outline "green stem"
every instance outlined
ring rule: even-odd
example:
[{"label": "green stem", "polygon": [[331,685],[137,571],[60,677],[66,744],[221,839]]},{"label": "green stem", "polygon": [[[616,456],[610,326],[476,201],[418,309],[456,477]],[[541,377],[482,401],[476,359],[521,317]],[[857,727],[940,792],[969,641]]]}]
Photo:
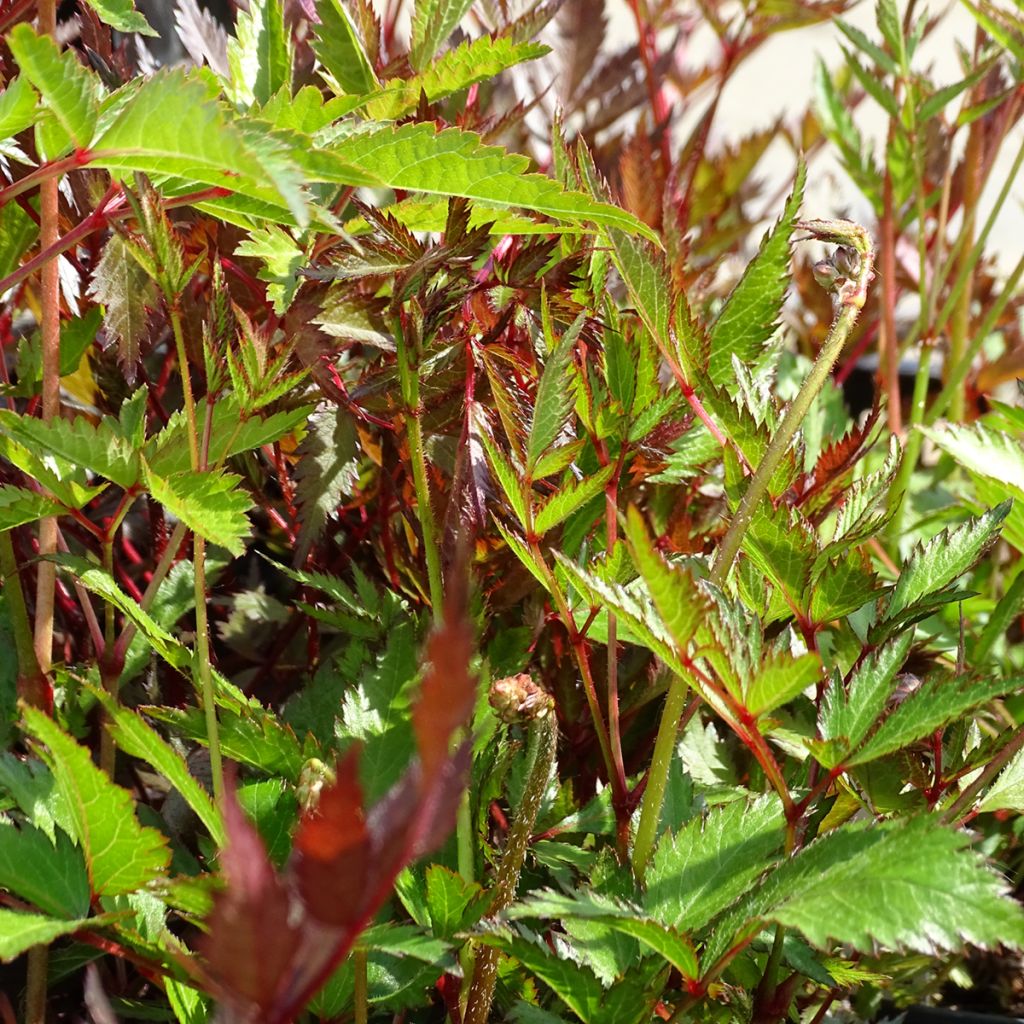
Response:
[{"label": "green stem", "polygon": [[414,365],[412,355],[404,335],[400,315],[393,318],[393,326],[401,391],[406,405],[406,432],[417,502],[417,514],[421,529],[428,575],[429,594],[435,622],[439,622],[443,614],[443,584],[440,555],[430,496],[422,431],[418,367]]},{"label": "green stem", "polygon": [[1024,605],[1024,571],[1019,571],[996,605],[971,652],[971,664],[978,665],[985,661],[997,639],[1004,634],[1012,621],[1019,616]]},{"label": "green stem", "polygon": [[991,305],[959,362],[950,368],[945,385],[925,415],[924,421],[925,425],[931,425],[944,415],[951,403],[953,395],[961,388],[981,347],[1011,299],[1017,295],[1017,286],[1024,272],[1024,256],[1015,266],[1005,283],[998,298]]},{"label": "green stem", "polygon": [[850,246],[857,252],[860,262],[856,278],[843,286],[838,296],[839,312],[807,377],[785,414],[749,483],[714,560],[710,575],[711,582],[719,586],[723,585],[737,556],[758,505],[767,492],[770,482],[808,411],[827,380],[835,363],[842,351],[866,299],[867,287],[872,277],[874,253],[867,231],[853,222],[817,220],[797,224],[828,243]]},{"label": "green stem", "polygon": [[973,805],[975,800],[980,793],[999,773],[1010,760],[1024,745],[1024,728],[1019,728],[1006,745],[992,758],[974,781],[966,787],[948,808],[942,814],[942,820],[945,824],[954,825]]},{"label": "green stem", "polygon": [[854,305],[844,305],[825,341],[813,366],[799,392],[790,405],[747,487],[727,532],[717,552],[710,576],[711,581],[719,586],[723,585],[736,558],[758,505],[767,492],[771,479],[813,402],[823,387],[846,342],[860,310]]},{"label": "green stem", "polygon": [[[547,697],[547,703],[540,713],[527,723],[527,771],[525,788],[497,870],[493,889],[494,895],[490,910],[494,914],[506,908],[514,899],[529,843],[554,762],[557,740],[556,718],[551,699]],[[464,1024],[487,1024],[496,984],[499,954],[495,947],[483,946],[476,957]]]},{"label": "green stem", "polygon": [[[219,731],[210,657],[209,632],[205,568],[205,539],[196,533],[193,538],[194,550],[193,560],[195,613],[196,624],[195,675],[203,706],[211,768],[214,797],[219,803],[224,789],[222,759],[219,738]],[[204,429],[204,444],[201,451],[196,412],[179,308],[173,303],[170,308],[170,316],[180,368],[188,428],[188,436],[192,470],[196,473],[204,472],[209,433],[209,429]],[[212,414],[212,404],[207,403],[207,418]]]},{"label": "green stem", "polygon": [[353,952],[353,962],[354,984],[353,998],[354,1004],[353,1014],[354,1024],[367,1024],[368,1018],[368,989],[367,966],[367,953],[365,949],[356,948]]},{"label": "green stem", "polygon": [[659,824],[678,731],[684,713],[689,685],[683,677],[675,675],[670,682],[660,720],[645,789],[633,848],[632,863],[635,877],[642,883],[653,850]]},{"label": "green stem", "polygon": [[915,378],[908,433],[906,438],[904,451],[894,483],[889,492],[889,507],[893,512],[891,535],[897,542],[902,535],[907,508],[906,496],[909,492],[910,481],[917,464],[923,437],[916,428],[923,421],[929,385],[932,350],[932,345],[923,345],[919,355],[919,362]]}]

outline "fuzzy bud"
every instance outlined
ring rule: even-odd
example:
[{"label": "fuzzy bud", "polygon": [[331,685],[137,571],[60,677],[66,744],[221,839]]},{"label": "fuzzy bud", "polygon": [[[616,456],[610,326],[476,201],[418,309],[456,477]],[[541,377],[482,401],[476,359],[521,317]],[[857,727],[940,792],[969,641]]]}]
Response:
[{"label": "fuzzy bud", "polygon": [[840,275],[848,279],[856,278],[860,269],[860,256],[853,248],[846,246],[839,246],[832,257],[832,263]]},{"label": "fuzzy bud", "polygon": [[529,674],[521,673],[492,682],[489,697],[490,704],[500,719],[507,724],[520,724],[545,718],[553,711],[554,701],[548,693],[535,683]]},{"label": "fuzzy bud", "polygon": [[817,283],[824,289],[830,291],[834,289],[841,276],[837,269],[829,259],[823,259],[814,264],[812,268],[812,272]]}]

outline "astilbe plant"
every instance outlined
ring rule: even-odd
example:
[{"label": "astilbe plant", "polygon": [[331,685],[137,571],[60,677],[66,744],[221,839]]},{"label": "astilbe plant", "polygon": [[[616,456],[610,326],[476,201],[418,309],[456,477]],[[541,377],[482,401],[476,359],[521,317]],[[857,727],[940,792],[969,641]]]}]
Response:
[{"label": "astilbe plant", "polygon": [[[836,1005],[872,1017],[883,999],[932,998],[946,975],[968,980],[981,954],[1024,947],[1018,812],[1024,807],[1020,629],[1024,418],[987,394],[1019,366],[1019,263],[1005,280],[986,244],[1021,163],[1017,158],[984,224],[977,204],[1024,105],[1020,17],[989,2],[964,4],[978,27],[959,81],[938,85],[919,69],[918,47],[936,23],[918,4],[878,0],[876,39],[842,20],[845,2],[626,3],[638,41],[617,46],[602,3],[415,2],[406,39],[397,2],[250,0],[227,31],[193,0],[174,9],[187,66],[154,70],[146,21],[128,0],[81,1],[59,31],[52,1],[2,8],[0,254],[5,409],[0,409],[0,626],[12,652],[1,680],[6,751],[0,758],[0,1013],[38,1023],[61,1014],[231,1021],[418,1019],[469,1021],[824,1020]],[[829,19],[848,44],[845,70],[818,69],[816,104],[799,120],[717,144],[719,99],[746,59],[777,33]],[[865,226],[803,204],[804,184],[831,149],[872,213]],[[862,415],[848,411],[841,387],[869,349],[880,354],[878,398]],[[795,170],[789,195],[762,195],[755,172],[776,139],[790,143]],[[878,162],[857,128],[860,104],[878,103],[889,119]],[[716,42],[705,67],[683,66],[675,42],[702,29]],[[917,354],[912,395],[901,392],[900,356]],[[775,219],[755,250],[750,224]]]}]

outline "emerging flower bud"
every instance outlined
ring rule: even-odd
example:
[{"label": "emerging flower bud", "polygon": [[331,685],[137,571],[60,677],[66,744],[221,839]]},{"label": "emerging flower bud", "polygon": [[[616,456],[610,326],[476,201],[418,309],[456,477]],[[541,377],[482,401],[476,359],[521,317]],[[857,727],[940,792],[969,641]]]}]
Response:
[{"label": "emerging flower bud", "polygon": [[829,259],[823,259],[814,264],[812,271],[816,282],[823,288],[829,291],[834,289],[841,276],[837,269]]},{"label": "emerging flower bud", "polygon": [[840,275],[848,279],[853,279],[858,275],[860,268],[860,256],[853,248],[846,246],[839,246],[832,257],[833,264]]},{"label": "emerging flower bud", "polygon": [[545,718],[552,710],[554,706],[553,698],[535,682],[529,674],[522,673],[498,680],[492,684],[489,696],[490,704],[500,719],[507,724],[520,724]]}]

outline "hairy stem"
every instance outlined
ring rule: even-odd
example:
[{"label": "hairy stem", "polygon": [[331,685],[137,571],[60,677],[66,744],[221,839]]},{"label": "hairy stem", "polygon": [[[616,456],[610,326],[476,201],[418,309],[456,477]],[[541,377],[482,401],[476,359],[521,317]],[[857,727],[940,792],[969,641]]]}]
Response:
[{"label": "hairy stem", "polygon": [[354,1024],[367,1024],[368,1018],[368,1002],[367,953],[365,949],[356,948],[353,952],[353,970],[354,978],[353,1001],[353,1016]]},{"label": "hairy stem", "polygon": [[[493,888],[494,895],[490,912],[496,913],[506,908],[514,899],[529,843],[555,758],[557,737],[556,720],[551,697],[546,697],[546,703],[527,724],[527,775],[523,795],[498,866]],[[485,946],[477,953],[464,1024],[487,1024],[497,977],[499,953],[493,946]]]},{"label": "hairy stem", "polygon": [[440,554],[431,501],[422,431],[418,368],[415,364],[404,332],[400,315],[393,317],[393,326],[401,391],[406,407],[406,432],[417,502],[417,514],[423,539],[424,553],[427,568],[429,594],[435,622],[439,622],[443,614],[443,583]]},{"label": "hairy stem", "polygon": [[[219,740],[219,732],[210,658],[208,611],[207,606],[205,566],[205,539],[198,534],[194,534],[193,543],[194,593],[196,628],[195,667],[194,671],[203,706],[214,795],[217,802],[221,800],[224,788],[222,759]],[[197,473],[205,471],[206,444],[201,452],[196,412],[182,327],[180,310],[172,303],[170,316],[181,376],[188,428],[188,438],[192,470]],[[208,444],[209,431],[203,431]],[[207,414],[213,407],[208,403]]]},{"label": "hairy stem", "polygon": [[758,505],[767,492],[770,482],[813,402],[822,389],[843,349],[866,299],[866,289],[872,275],[873,249],[866,231],[858,225],[844,221],[811,221],[799,225],[825,241],[852,246],[858,253],[860,264],[857,277],[839,296],[839,311],[814,364],[797,395],[788,408],[745,492],[713,562],[710,578],[715,585],[722,586],[729,574]]}]

